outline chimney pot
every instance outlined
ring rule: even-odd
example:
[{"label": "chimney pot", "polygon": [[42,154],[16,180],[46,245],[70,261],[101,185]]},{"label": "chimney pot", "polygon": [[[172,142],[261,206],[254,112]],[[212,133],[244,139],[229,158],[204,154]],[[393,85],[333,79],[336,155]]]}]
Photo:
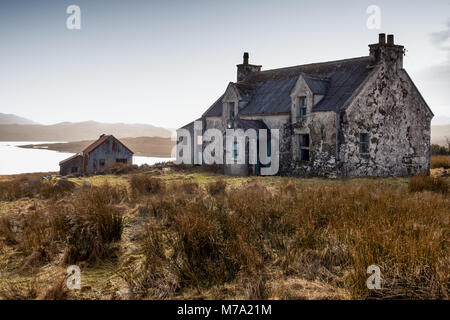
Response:
[{"label": "chimney pot", "polygon": [[384,33],[380,33],[379,36],[379,44],[385,44],[386,42],[386,34]]},{"label": "chimney pot", "polygon": [[248,52],[244,52],[243,59],[243,64],[248,65],[249,63],[249,54]]},{"label": "chimney pot", "polygon": [[394,45],[394,36],[395,35],[391,34],[387,36],[387,44],[390,45]]}]

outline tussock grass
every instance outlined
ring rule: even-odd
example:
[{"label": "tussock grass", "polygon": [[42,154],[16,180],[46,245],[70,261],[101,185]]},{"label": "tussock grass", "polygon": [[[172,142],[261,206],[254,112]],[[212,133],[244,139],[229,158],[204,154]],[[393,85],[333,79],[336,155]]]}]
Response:
[{"label": "tussock grass", "polygon": [[164,182],[157,178],[144,174],[136,174],[131,176],[130,183],[131,192],[133,197],[136,198],[140,196],[154,194],[164,191],[165,187]]},{"label": "tussock grass", "polygon": [[223,193],[225,190],[227,185],[224,179],[218,179],[218,180],[211,182],[207,185],[207,189],[210,195],[211,194],[213,196]]},{"label": "tussock grass", "polygon": [[[178,291],[184,288],[208,289],[228,283],[236,283],[246,298],[266,298],[270,293],[265,284],[270,278],[271,270],[279,270],[286,277],[296,277],[329,283],[346,290],[355,298],[447,298],[449,277],[448,256],[448,222],[449,200],[437,193],[426,193],[419,195],[387,187],[357,186],[344,182],[330,186],[314,187],[299,187],[289,180],[285,187],[272,191],[259,183],[246,188],[236,187],[225,192],[219,197],[203,195],[189,199],[181,196],[165,196],[157,202],[165,201],[165,206],[159,206],[158,213],[159,222],[150,224],[142,242],[142,253],[145,257],[145,263],[128,278],[141,279],[132,285],[134,292],[161,298],[174,297]],[[382,270],[383,286],[382,291],[369,291],[366,286],[366,268],[372,264],[379,265]]]},{"label": "tussock grass", "polygon": [[439,155],[441,156],[435,155],[437,156],[431,156],[430,161],[430,166],[432,169],[441,168],[446,169],[450,169],[450,156]]},{"label": "tussock grass", "polygon": [[425,190],[443,193],[445,194],[448,193],[449,187],[448,183],[445,178],[441,177],[433,177],[426,175],[417,175],[410,178],[409,185],[409,192],[420,192]]},{"label": "tussock grass", "polygon": [[[232,178],[174,171],[157,177],[147,173],[130,174],[114,185],[79,186],[74,190],[46,200],[37,190],[35,203],[20,201],[28,206],[17,215],[10,213],[0,216],[0,254],[9,254],[6,259],[15,259],[20,268],[18,278],[51,265],[80,264],[88,268],[104,263],[111,264],[112,271],[128,289],[131,298],[169,299],[174,298],[242,298],[255,299],[278,298],[377,298],[448,299],[449,269],[449,219],[450,203],[447,179],[422,176],[405,179],[308,180],[276,177],[266,178]],[[16,281],[0,284],[0,296],[16,299],[67,299],[61,279],[55,279],[53,284],[44,288],[33,287],[33,283]],[[373,291],[366,288],[367,266],[378,264],[382,273],[382,289]],[[8,264],[1,262],[0,272]]]},{"label": "tussock grass", "polygon": [[38,177],[30,176],[20,176],[17,178],[0,182],[0,201],[13,201],[27,197],[31,198],[40,196],[42,199],[57,198],[64,196],[64,195],[73,191],[75,187],[73,183],[63,180],[56,182],[43,180]]}]

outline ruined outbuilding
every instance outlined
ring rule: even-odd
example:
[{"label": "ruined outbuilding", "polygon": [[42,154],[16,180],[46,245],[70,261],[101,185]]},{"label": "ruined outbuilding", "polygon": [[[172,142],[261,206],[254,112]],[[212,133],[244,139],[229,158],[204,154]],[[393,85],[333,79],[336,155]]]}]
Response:
[{"label": "ruined outbuilding", "polygon": [[[195,143],[200,143],[200,150],[205,147],[205,142],[195,137],[213,127],[224,133],[227,128],[256,128],[279,129],[280,137],[280,153],[279,174],[287,175],[344,177],[349,176],[403,176],[430,171],[430,126],[433,113],[403,67],[404,46],[394,44],[394,35],[379,34],[378,43],[369,45],[369,56],[342,60],[309,64],[270,70],[261,70],[261,66],[249,64],[249,55],[245,52],[243,63],[237,66],[237,81],[229,83],[223,95],[201,116],[202,132],[194,132],[193,122],[184,127],[192,133],[192,150]],[[223,165],[225,173],[236,174],[258,174],[258,167],[253,165],[235,166]],[[201,164],[201,154],[197,153],[192,156]]]},{"label": "ruined outbuilding", "polygon": [[133,151],[132,151],[112,135],[106,135],[102,134],[99,139],[90,145],[81,152],[76,154],[71,157],[60,162],[60,175],[78,175],[102,172],[114,163],[132,164]]}]

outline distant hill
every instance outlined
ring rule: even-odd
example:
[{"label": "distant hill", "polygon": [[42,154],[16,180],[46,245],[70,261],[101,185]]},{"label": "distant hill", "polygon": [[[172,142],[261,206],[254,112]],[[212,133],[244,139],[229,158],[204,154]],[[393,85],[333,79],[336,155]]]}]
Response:
[{"label": "distant hill", "polygon": [[436,125],[431,127],[431,142],[432,144],[447,145],[446,139],[447,137],[450,141],[450,124],[446,124],[448,125]]},{"label": "distant hill", "polygon": [[39,124],[31,120],[12,114],[8,114],[0,113],[0,125],[5,124],[21,124],[19,125],[26,124]]},{"label": "distant hill", "polygon": [[77,123],[65,122],[52,125],[8,124],[0,124],[0,141],[77,141],[97,139],[101,134],[111,134],[118,138],[133,137],[170,137],[171,133],[169,130],[151,125],[146,124],[102,123],[91,121]]},{"label": "distant hill", "polygon": [[[175,145],[175,141],[173,141],[169,138],[151,137],[138,137],[136,138],[121,138],[120,141],[133,151],[135,156],[162,157],[171,157],[171,150]],[[23,148],[31,148],[49,150],[70,153],[76,153],[81,151],[95,141],[93,139],[88,141],[81,141],[65,143],[35,144],[20,146]]]}]

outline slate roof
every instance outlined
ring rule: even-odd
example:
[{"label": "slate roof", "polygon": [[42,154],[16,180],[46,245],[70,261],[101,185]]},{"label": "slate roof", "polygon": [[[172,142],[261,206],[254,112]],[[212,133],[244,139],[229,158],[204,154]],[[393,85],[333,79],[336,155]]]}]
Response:
[{"label": "slate roof", "polygon": [[[371,73],[372,69],[368,67],[370,63],[370,56],[358,58],[302,65],[291,67],[263,71],[252,74],[243,81],[234,84],[241,94],[249,101],[247,105],[239,111],[239,115],[258,115],[281,114],[289,114],[291,107],[290,93],[299,76],[302,75],[310,88],[315,94],[321,94],[325,96],[313,107],[313,111],[337,111],[345,108],[358,89]],[[202,115],[207,117],[214,116],[222,116],[222,96]]]},{"label": "slate roof", "polygon": [[237,121],[238,128],[245,129],[243,130],[252,129],[258,130],[260,129],[264,129],[268,130],[269,129],[266,125],[262,120],[246,120],[238,118]]},{"label": "slate roof", "polygon": [[222,116],[222,99],[224,95],[224,93],[203,115],[205,117],[218,117]]}]

